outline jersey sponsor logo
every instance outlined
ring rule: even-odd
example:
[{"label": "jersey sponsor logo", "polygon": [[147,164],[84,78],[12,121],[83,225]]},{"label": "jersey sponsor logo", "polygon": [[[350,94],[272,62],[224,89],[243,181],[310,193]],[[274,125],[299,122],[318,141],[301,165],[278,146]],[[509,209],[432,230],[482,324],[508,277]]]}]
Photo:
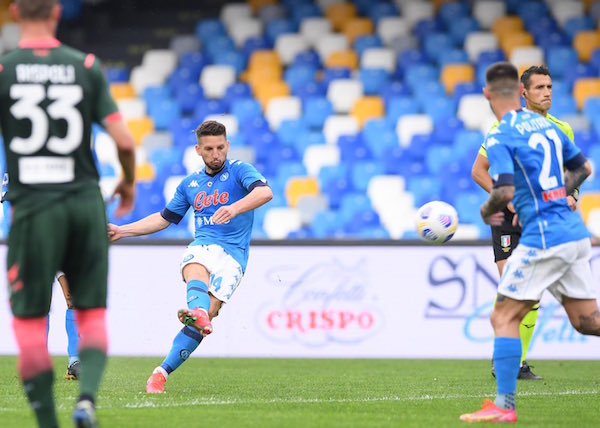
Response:
[{"label": "jersey sponsor logo", "polygon": [[562,188],[559,188],[542,192],[542,197],[544,202],[547,202],[556,200],[566,198],[566,190],[564,187],[560,187]]},{"label": "jersey sponsor logo", "polygon": [[215,189],[214,193],[209,195],[207,192],[202,191],[197,194],[194,201],[194,206],[195,210],[200,211],[204,208],[208,207],[212,205],[215,206],[221,204],[226,204],[229,199],[229,192],[225,192],[219,193],[219,189]]},{"label": "jersey sponsor logo", "polygon": [[196,180],[192,180],[188,185],[188,187],[194,187],[192,188],[199,187],[199,185],[197,181]]}]

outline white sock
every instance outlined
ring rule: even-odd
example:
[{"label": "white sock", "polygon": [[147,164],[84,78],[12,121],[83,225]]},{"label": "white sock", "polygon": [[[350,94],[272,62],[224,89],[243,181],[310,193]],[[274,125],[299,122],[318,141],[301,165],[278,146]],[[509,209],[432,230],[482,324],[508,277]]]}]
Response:
[{"label": "white sock", "polygon": [[168,379],[169,374],[160,366],[159,366],[154,369],[153,373],[160,373],[166,378],[164,379]]}]

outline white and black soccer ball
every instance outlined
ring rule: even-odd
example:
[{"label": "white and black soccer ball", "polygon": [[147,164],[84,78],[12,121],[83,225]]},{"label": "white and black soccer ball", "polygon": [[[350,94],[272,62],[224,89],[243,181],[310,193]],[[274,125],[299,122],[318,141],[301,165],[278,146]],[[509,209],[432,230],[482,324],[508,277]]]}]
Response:
[{"label": "white and black soccer ball", "polygon": [[436,244],[442,244],[450,240],[456,231],[459,222],[457,212],[453,206],[443,201],[431,201],[420,207],[417,212],[416,224],[417,232],[420,238],[426,241]]}]

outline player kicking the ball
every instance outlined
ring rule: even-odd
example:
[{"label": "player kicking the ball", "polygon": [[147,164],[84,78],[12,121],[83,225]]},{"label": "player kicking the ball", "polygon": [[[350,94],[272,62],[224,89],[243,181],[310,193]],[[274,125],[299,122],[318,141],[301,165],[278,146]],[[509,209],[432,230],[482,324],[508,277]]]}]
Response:
[{"label": "player kicking the ball", "polygon": [[109,237],[112,242],[125,237],[147,235],[164,229],[172,223],[178,224],[191,206],[195,211],[195,239],[184,252],[180,268],[183,279],[187,285],[187,296],[188,308],[179,310],[179,319],[185,325],[176,336],[170,351],[160,366],[155,369],[148,380],[146,389],[147,393],[162,393],[168,376],[181,365],[198,346],[205,336],[213,332],[211,321],[218,314],[222,304],[227,302],[241,281],[247,262],[253,219],[253,210],[272,200],[272,192],[265,179],[251,164],[227,159],[229,146],[224,125],[215,121],[205,121],[196,130],[196,152],[204,160],[205,168],[186,177],[177,187],[174,197],[161,212],[150,215],[139,221],[121,226],[109,224]]}]

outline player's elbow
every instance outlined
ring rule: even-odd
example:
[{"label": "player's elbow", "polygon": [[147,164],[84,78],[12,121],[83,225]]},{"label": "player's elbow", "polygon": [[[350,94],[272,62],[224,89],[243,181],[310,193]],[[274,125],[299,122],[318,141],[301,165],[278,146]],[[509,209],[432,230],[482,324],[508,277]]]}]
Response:
[{"label": "player's elbow", "polygon": [[266,203],[272,200],[273,198],[273,194],[272,189],[268,186],[264,186],[261,188],[265,190],[263,190],[263,195],[264,203]]},{"label": "player's elbow", "polygon": [[585,177],[586,178],[590,176],[593,172],[593,168],[591,162],[588,160],[587,159],[583,166],[583,170]]}]

